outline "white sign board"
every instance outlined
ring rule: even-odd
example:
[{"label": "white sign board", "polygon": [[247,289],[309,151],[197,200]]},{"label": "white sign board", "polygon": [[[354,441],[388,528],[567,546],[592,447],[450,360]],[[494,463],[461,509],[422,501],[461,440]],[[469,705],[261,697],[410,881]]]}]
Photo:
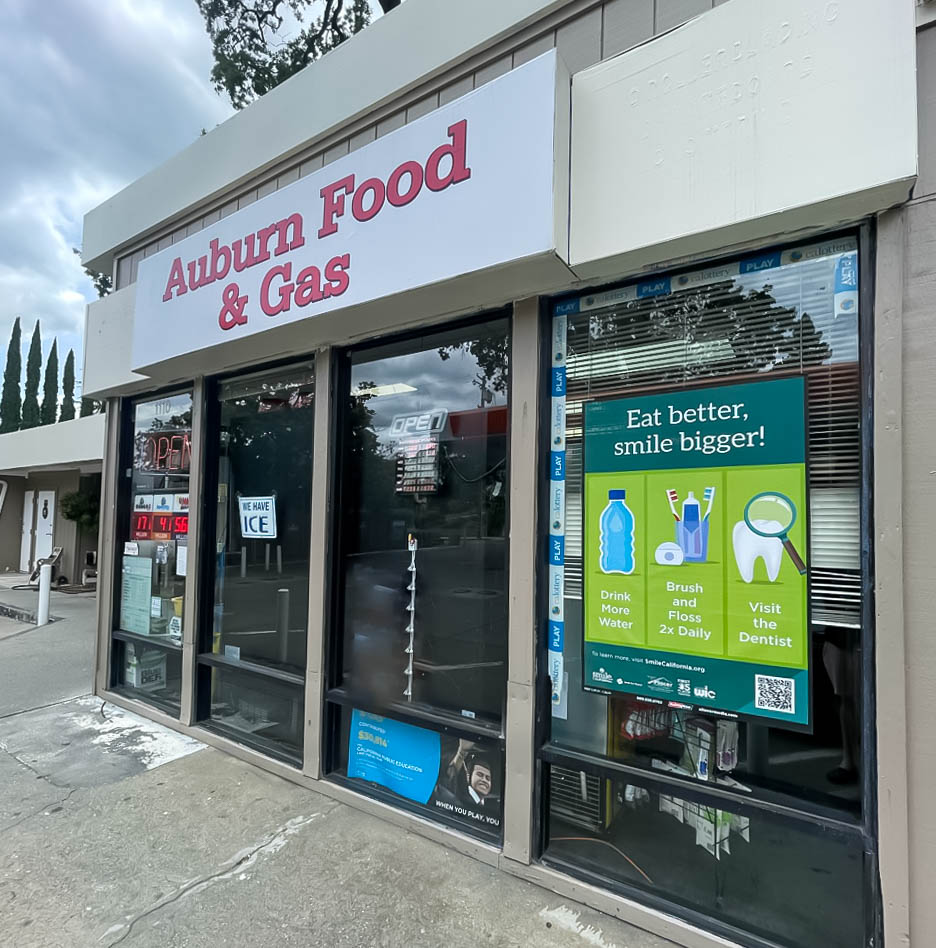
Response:
[{"label": "white sign board", "polygon": [[132,366],[140,368],[297,321],[529,257],[558,251],[563,258],[566,221],[556,218],[566,176],[557,156],[557,120],[563,129],[568,116],[557,116],[557,79],[561,67],[552,51],[252,204],[141,262],[136,290]]},{"label": "white sign board", "polygon": [[277,539],[275,496],[265,497],[238,497],[241,534],[243,538]]},{"label": "white sign board", "polygon": [[913,3],[891,0],[757,0],[722,4],[676,30],[580,72],[573,77],[570,263],[583,279],[621,273],[678,256],[707,252],[735,242],[754,240],[808,226],[829,226],[906,200],[916,171],[917,131]]},{"label": "white sign board", "polygon": [[174,508],[174,494],[157,494],[153,495],[153,512],[172,512]]}]

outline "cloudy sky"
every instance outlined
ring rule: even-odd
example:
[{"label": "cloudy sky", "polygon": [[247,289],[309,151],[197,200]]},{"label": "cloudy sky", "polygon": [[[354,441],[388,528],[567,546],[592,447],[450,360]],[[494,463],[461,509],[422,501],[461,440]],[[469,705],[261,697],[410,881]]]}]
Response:
[{"label": "cloudy sky", "polygon": [[208,77],[212,63],[209,40],[193,0],[0,0],[0,130],[0,353],[3,363],[14,317],[22,316],[24,355],[36,320],[41,320],[44,356],[57,336],[61,365],[69,348],[75,348],[79,376],[84,304],[97,296],[71,248],[80,246],[83,213],[194,140],[203,127],[210,128],[233,113],[231,107],[211,89]]},{"label": "cloudy sky", "polygon": [[54,336],[58,338],[61,367],[68,349],[74,347],[79,377],[84,304],[97,296],[71,248],[80,246],[83,213],[193,141],[200,133],[234,114],[229,104],[210,88],[211,45],[193,0],[0,0],[0,209],[0,373],[14,318],[22,316],[24,368],[29,339],[37,319],[41,320],[44,360]]}]

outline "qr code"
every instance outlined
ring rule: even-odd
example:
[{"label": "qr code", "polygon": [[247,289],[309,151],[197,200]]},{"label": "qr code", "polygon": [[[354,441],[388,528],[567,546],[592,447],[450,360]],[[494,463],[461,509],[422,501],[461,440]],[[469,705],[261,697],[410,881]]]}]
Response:
[{"label": "qr code", "polygon": [[794,679],[761,675],[755,675],[755,708],[793,714],[795,709]]}]

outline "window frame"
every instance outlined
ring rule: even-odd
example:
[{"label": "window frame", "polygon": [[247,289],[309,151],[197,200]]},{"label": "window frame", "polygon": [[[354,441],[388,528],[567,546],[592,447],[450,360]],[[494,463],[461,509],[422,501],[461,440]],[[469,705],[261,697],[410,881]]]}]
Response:
[{"label": "window frame", "polygon": [[[720,803],[735,811],[785,823],[819,836],[832,836],[861,843],[863,854],[865,938],[876,944],[883,932],[877,833],[878,819],[875,668],[874,653],[876,635],[874,581],[873,506],[874,452],[873,433],[875,255],[876,222],[867,219],[850,226],[780,241],[748,243],[680,266],[650,270],[621,279],[579,287],[574,291],[540,299],[540,338],[550,340],[554,307],[559,302],[647,280],[734,261],[751,253],[772,253],[810,242],[852,237],[858,239],[859,283],[858,349],[860,438],[860,567],[862,590],[860,646],[861,754],[861,815],[838,810],[803,798],[755,787],[746,795],[675,775],[555,744],[551,740],[551,692],[547,649],[548,583],[545,552],[537,564],[536,692],[538,697],[534,741],[534,790],[532,854],[536,863],[654,908],[733,941],[768,948],[774,943],[735,925],[636,886],[622,883],[549,852],[550,767],[557,765],[671,794],[718,808]],[[537,548],[544,551],[548,548],[549,424],[539,426],[539,494]],[[541,378],[550,379],[552,353],[548,344],[541,347]],[[550,418],[549,385],[540,385],[539,417]]]},{"label": "window frame", "polygon": [[[184,641],[177,645],[166,642],[148,642],[146,637],[120,629],[121,571],[124,541],[119,538],[125,534],[129,537],[129,526],[133,503],[133,443],[135,431],[135,409],[137,405],[175,396],[189,395],[192,402],[192,425],[190,439],[193,446],[198,436],[194,424],[195,401],[198,393],[193,379],[132,396],[124,396],[119,400],[118,411],[117,477],[114,511],[114,542],[113,573],[110,609],[110,632],[108,638],[108,688],[118,694],[133,701],[138,701],[181,721],[184,713],[185,691]],[[182,679],[179,706],[152,696],[142,696],[138,689],[130,690],[121,681],[121,663],[117,661],[115,642],[120,642],[121,655],[126,643],[141,644],[164,649],[167,653],[178,654],[182,663]],[[186,595],[194,593],[186,576]],[[190,465],[190,482],[193,475]]]},{"label": "window frame", "polygon": [[[332,435],[329,463],[328,548],[325,552],[325,574],[326,606],[323,633],[323,720],[321,738],[323,778],[339,785],[486,841],[499,844],[503,833],[503,818],[498,833],[471,833],[464,822],[446,817],[445,813],[429,814],[424,809],[394,794],[343,776],[338,770],[341,765],[341,716],[345,708],[380,714],[398,721],[458,738],[494,741],[501,757],[503,774],[506,778],[505,746],[507,711],[506,669],[499,723],[469,718],[420,705],[414,706],[402,701],[383,703],[364,693],[348,690],[341,682],[344,642],[344,592],[342,567],[346,546],[340,520],[345,494],[343,485],[348,434],[345,394],[350,391],[353,356],[358,354],[478,327],[499,321],[505,322],[508,353],[507,408],[511,405],[513,384],[512,367],[513,307],[509,305],[460,319],[441,322],[368,340],[361,343],[332,349],[330,389],[332,393],[329,422]],[[509,579],[510,554],[509,529],[506,536],[505,585]],[[508,428],[506,466],[507,482],[509,486],[512,466]],[[506,500],[505,522],[509,524],[510,506],[508,485]],[[509,620],[504,627],[505,649],[509,646]]]},{"label": "window frame", "polygon": [[[217,503],[207,499],[217,497],[220,451],[221,388],[224,383],[268,374],[277,370],[311,364],[314,373],[315,353],[306,353],[232,371],[206,378],[204,384],[204,418],[201,442],[204,447],[202,478],[202,515],[197,555],[200,597],[196,605],[197,625],[193,648],[193,721],[195,725],[301,771],[306,753],[304,727],[299,732],[303,742],[297,753],[290,753],[274,743],[233,730],[211,719],[211,681],[213,668],[240,674],[297,689],[297,702],[304,716],[308,674],[300,675],[249,661],[234,661],[211,651],[214,615],[214,599],[216,560],[214,539],[217,527]],[[316,514],[313,509],[308,524],[310,544],[310,584],[315,564],[311,548],[312,518]],[[313,490],[314,462],[309,471],[310,497]],[[315,399],[319,397],[320,379],[315,375]],[[311,621],[313,616],[306,616],[306,636]]]}]

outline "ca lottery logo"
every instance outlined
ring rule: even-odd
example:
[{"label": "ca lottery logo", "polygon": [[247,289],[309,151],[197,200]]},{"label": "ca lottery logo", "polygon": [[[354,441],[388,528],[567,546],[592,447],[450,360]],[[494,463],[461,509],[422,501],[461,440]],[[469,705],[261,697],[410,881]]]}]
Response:
[{"label": "ca lottery logo", "polygon": [[555,535],[562,534],[564,526],[564,500],[565,486],[564,482],[554,482],[550,494],[551,499],[550,510],[550,532]]}]

